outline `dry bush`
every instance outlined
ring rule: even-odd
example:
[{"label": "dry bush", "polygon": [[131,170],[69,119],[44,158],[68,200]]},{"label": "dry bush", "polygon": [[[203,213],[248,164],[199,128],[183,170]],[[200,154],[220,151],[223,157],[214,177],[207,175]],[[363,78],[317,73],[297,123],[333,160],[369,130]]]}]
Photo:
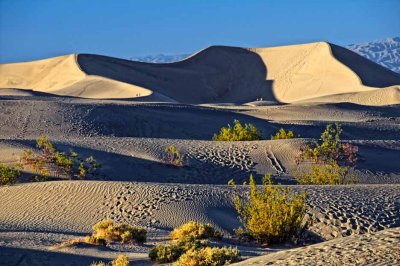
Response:
[{"label": "dry bush", "polygon": [[288,130],[287,132],[282,128],[273,136],[271,136],[272,141],[273,140],[282,139],[290,139],[295,138],[295,135],[293,131]]},{"label": "dry bush", "polygon": [[21,167],[19,165],[15,166],[8,166],[0,164],[0,185],[10,185],[15,183],[20,176],[21,174],[21,170],[20,172]]},{"label": "dry bush", "polygon": [[110,263],[101,262],[103,261],[97,262],[93,262],[90,266],[124,266],[128,266],[130,265],[128,257],[124,255],[120,255]]},{"label": "dry bush", "polygon": [[168,146],[165,150],[165,154],[163,160],[166,164],[177,167],[182,167],[183,165],[183,157],[180,152],[175,146],[171,145],[172,146]]},{"label": "dry bush", "polygon": [[225,247],[221,248],[211,247],[206,247],[199,249],[193,249],[189,250],[180,257],[173,265],[176,266],[219,266],[226,265],[240,261],[240,256],[239,251],[235,248],[230,248]]},{"label": "dry bush", "polygon": [[111,219],[106,219],[94,225],[93,228],[94,231],[92,235],[93,237],[103,239],[106,241],[114,241],[124,243],[142,243],[146,241],[147,232],[145,229],[125,224],[115,224]]},{"label": "dry bush", "polygon": [[157,245],[153,247],[150,251],[149,256],[151,260],[156,262],[159,263],[167,263],[172,262],[176,260],[183,254],[185,250],[184,251],[183,247],[178,244],[172,244],[168,245]]},{"label": "dry bush", "polygon": [[[249,198],[240,197],[238,192],[234,199],[235,207],[239,215],[241,221],[244,227],[243,231],[251,237],[261,243],[271,244],[283,242],[296,239],[302,231],[304,226],[303,222],[306,210],[306,193],[301,193],[293,194],[289,188],[282,188],[280,185],[274,186],[269,175],[263,177],[263,188],[259,190],[253,177],[251,175],[249,185],[245,184],[250,190]],[[232,179],[229,183],[236,189],[237,187]]]},{"label": "dry bush", "polygon": [[164,245],[157,245],[152,248],[149,254],[150,259],[159,263],[167,263],[175,261],[180,257],[187,252],[191,250],[197,250],[203,248],[208,247],[209,243],[206,239],[211,238],[220,239],[222,236],[222,234],[214,229],[211,225],[198,223],[194,221],[191,221],[173,230],[170,235],[173,240],[172,244]]},{"label": "dry bush", "polygon": [[218,239],[222,238],[222,234],[214,229],[211,224],[204,224],[198,223],[194,221],[189,221],[189,222],[175,229],[171,232],[170,236],[173,240],[182,241],[189,239],[203,239],[214,238]]},{"label": "dry bush", "polygon": [[261,137],[261,132],[252,124],[248,124],[242,125],[239,120],[234,120],[234,125],[232,128],[230,124],[226,127],[221,128],[219,134],[215,134],[213,137],[214,142],[215,141],[246,141],[261,140],[262,136]]}]

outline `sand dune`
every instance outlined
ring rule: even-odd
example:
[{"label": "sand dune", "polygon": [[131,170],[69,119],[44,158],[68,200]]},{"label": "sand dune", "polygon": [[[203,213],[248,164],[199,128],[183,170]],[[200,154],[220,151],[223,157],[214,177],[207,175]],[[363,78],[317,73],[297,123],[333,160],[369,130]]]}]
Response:
[{"label": "sand dune", "polygon": [[[190,220],[211,223],[226,235],[217,245],[237,245],[244,258],[266,255],[253,260],[243,261],[242,265],[274,263],[281,264],[336,264],[399,263],[398,251],[400,218],[400,166],[397,162],[400,154],[400,76],[373,63],[343,48],[327,43],[320,43],[268,48],[248,49],[218,46],[209,47],[179,62],[167,64],[151,64],[89,54],[71,55],[32,62],[0,65],[0,164],[12,165],[18,163],[24,149],[36,149],[36,139],[45,133],[60,152],[76,151],[83,158],[93,155],[102,166],[99,174],[80,181],[66,180],[53,172],[49,182],[31,183],[32,169],[25,166],[16,185],[0,187],[0,265],[87,265],[99,259],[109,261],[122,253],[128,255],[134,265],[152,265],[147,254],[153,245],[165,242],[171,229]],[[233,237],[233,229],[240,225],[232,200],[232,188],[225,184],[233,177],[238,184],[252,175],[258,180],[267,173],[271,173],[273,182],[288,185],[295,192],[307,191],[308,236],[315,242],[326,242],[295,249],[291,246],[264,247],[239,243]],[[302,146],[319,138],[327,123],[340,122],[344,130],[341,139],[356,145],[359,150],[359,160],[351,173],[357,177],[358,184],[330,186],[298,186],[293,172],[310,167],[306,162],[300,166],[295,162]],[[116,221],[144,226],[148,231],[148,240],[143,245],[108,243],[106,247],[81,246],[56,249],[50,247],[63,241],[90,233],[92,225],[107,217]],[[254,124],[262,133],[263,140],[228,142],[212,141],[212,135],[235,119]],[[184,167],[174,167],[164,161],[165,148],[173,144],[183,155]],[[301,136],[294,139],[269,140],[282,127]],[[238,193],[247,193],[246,188],[240,187]]]},{"label": "sand dune", "polygon": [[[214,46],[207,48],[180,62],[165,64],[156,64],[137,62],[104,56],[84,54],[72,55],[25,63],[0,65],[0,88],[12,88],[29,89],[61,95],[88,98],[126,98],[136,98],[149,101],[174,101],[182,103],[241,103],[252,102],[259,98],[272,102],[289,103],[347,93],[374,92],[381,88],[400,84],[400,75],[384,68],[344,48],[328,43],[321,42],[308,44],[266,48],[245,49],[236,47]],[[333,102],[343,101],[366,105],[383,105],[399,103],[397,96],[393,97],[392,88],[382,92],[369,94],[360,94],[356,97],[345,98],[334,96]]]},{"label": "sand dune", "polygon": [[394,228],[375,233],[353,236],[343,239],[338,239],[323,243],[297,249],[282,251],[259,257],[243,261],[232,265],[254,265],[344,265],[398,265],[400,262],[400,228]]}]

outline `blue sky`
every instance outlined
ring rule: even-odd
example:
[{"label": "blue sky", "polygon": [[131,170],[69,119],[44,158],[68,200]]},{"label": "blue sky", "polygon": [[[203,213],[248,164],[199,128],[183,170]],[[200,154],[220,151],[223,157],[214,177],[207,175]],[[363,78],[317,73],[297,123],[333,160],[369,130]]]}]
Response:
[{"label": "blue sky", "polygon": [[54,0],[0,0],[0,63],[25,61],[72,53],[92,53],[127,58],[135,56],[163,53],[170,54],[191,53],[211,45],[225,45],[251,47],[262,47],[311,42],[324,40],[341,45],[377,40],[400,35],[400,0],[291,0],[253,0],[229,0],[180,0]]}]

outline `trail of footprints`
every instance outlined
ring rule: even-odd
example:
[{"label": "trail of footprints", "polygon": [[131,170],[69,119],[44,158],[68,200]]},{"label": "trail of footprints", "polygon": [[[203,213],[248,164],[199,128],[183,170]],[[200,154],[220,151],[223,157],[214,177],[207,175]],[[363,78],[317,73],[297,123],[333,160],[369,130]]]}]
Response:
[{"label": "trail of footprints", "polygon": [[122,186],[121,191],[114,197],[107,198],[103,204],[106,210],[106,217],[115,221],[127,223],[135,223],[149,226],[159,222],[152,218],[153,214],[155,210],[159,210],[163,204],[167,204],[171,202],[175,202],[191,200],[196,196],[205,192],[206,190],[202,191],[198,189],[184,189],[179,186],[172,186],[144,185],[137,183],[130,183]]}]

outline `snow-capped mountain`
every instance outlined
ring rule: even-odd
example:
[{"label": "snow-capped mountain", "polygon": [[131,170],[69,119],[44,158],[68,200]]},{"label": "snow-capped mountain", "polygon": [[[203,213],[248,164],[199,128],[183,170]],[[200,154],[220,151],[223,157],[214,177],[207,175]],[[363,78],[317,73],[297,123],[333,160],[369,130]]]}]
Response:
[{"label": "snow-capped mountain", "polygon": [[[393,38],[388,38],[383,40],[370,42],[361,44],[353,44],[345,46],[346,48],[351,50],[367,58],[372,61],[377,63],[395,72],[400,73],[400,37],[395,37]],[[143,62],[158,63],[169,63],[179,61],[191,55],[189,54],[181,54],[171,55],[159,54],[157,55],[143,56],[128,58],[131,60]]]},{"label": "snow-capped mountain", "polygon": [[367,58],[372,61],[377,63],[395,72],[400,73],[400,37],[395,37],[379,41],[374,41],[366,43],[360,44],[352,44],[345,47]]},{"label": "snow-capped mountain", "polygon": [[180,61],[185,58],[191,55],[189,54],[167,55],[163,54],[160,54],[156,55],[142,56],[129,58],[129,60],[142,62],[155,63],[168,63]]}]

